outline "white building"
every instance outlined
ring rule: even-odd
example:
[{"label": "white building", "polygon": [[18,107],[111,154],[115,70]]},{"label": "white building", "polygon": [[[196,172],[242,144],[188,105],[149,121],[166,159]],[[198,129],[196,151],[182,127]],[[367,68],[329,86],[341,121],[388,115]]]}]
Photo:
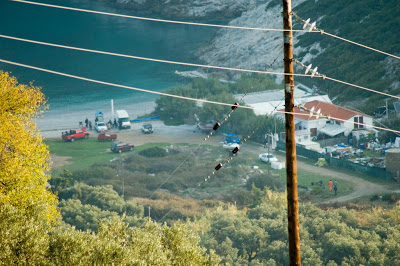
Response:
[{"label": "white building", "polygon": [[[340,136],[347,136],[354,130],[372,129],[373,124],[373,120],[371,116],[326,102],[315,100],[304,104],[305,109],[310,109],[314,108],[314,111],[321,110],[319,114],[326,116],[330,116],[333,118],[329,119],[322,117],[317,118],[315,115],[311,116],[309,112],[295,107],[295,122],[296,130],[309,130],[311,137],[314,137],[323,134],[333,137]],[[284,116],[284,114],[280,114],[278,115]]]},{"label": "white building", "polygon": [[[246,105],[254,108],[254,113],[257,115],[269,115],[275,111],[284,108],[284,100],[285,96],[284,93],[284,89],[280,90],[271,90],[246,94],[239,94],[235,95],[236,100],[241,100],[242,96]],[[307,102],[318,100],[319,101],[331,103],[331,101],[328,95],[313,95],[309,92],[311,89],[306,90],[307,87],[299,83],[295,88],[294,93],[294,101],[296,105],[303,104]]]}]

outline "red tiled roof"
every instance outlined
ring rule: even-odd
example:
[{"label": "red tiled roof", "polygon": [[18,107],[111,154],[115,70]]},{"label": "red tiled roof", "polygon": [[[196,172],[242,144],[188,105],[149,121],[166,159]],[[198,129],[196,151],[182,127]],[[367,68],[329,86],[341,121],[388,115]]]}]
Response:
[{"label": "red tiled roof", "polygon": [[[315,100],[310,102],[305,103],[305,108],[310,109],[313,107],[315,112],[320,109],[321,109],[320,115],[329,115],[333,118],[339,118],[337,119],[347,120],[357,115],[363,116],[370,117],[370,116],[363,113],[351,110],[340,106],[325,102]],[[297,107],[295,107],[294,110],[295,113],[301,113],[305,115],[295,114],[295,117],[300,119],[307,120],[315,120],[317,119],[315,115],[310,117],[309,116],[309,112],[304,110],[301,110]]]}]

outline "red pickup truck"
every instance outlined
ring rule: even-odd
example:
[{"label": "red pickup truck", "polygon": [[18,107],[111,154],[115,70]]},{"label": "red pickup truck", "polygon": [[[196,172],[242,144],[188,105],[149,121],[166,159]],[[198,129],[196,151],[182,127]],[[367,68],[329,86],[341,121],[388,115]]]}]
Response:
[{"label": "red pickup truck", "polygon": [[113,140],[117,139],[117,135],[115,134],[108,134],[104,131],[102,131],[98,136],[98,140],[103,142],[107,140],[115,141]]},{"label": "red pickup truck", "polygon": [[[77,139],[82,139],[80,138],[88,139],[89,137],[89,132],[84,131],[86,130],[78,129],[75,129],[63,132],[62,133],[62,139],[66,141],[69,141],[74,142],[76,138]],[[85,127],[84,129],[86,129]]]}]

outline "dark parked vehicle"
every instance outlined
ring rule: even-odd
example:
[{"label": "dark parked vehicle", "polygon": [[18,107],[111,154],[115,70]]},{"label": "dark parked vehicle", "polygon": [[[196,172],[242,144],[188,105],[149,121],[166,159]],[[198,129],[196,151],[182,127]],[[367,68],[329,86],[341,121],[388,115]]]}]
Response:
[{"label": "dark parked vehicle", "polygon": [[134,147],[134,145],[122,142],[114,142],[111,146],[111,151],[118,153],[122,153],[124,151],[132,151]]}]

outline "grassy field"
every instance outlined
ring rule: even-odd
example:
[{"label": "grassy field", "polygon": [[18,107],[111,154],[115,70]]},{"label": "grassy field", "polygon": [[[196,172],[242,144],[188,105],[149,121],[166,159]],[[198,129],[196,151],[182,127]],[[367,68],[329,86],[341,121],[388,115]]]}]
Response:
[{"label": "grassy field", "polygon": [[[159,147],[164,148],[171,145],[167,143],[149,143],[144,145],[136,146],[132,152],[117,154],[110,151],[111,142],[98,142],[94,137],[87,140],[78,140],[72,143],[59,140],[45,140],[52,155],[72,157],[68,159],[69,164],[57,169],[53,169],[52,174],[57,176],[63,168],[76,172],[82,176],[87,176],[84,182],[94,185],[112,185],[116,191],[121,190],[122,185],[120,169],[116,169],[110,162],[118,158],[124,158],[126,162],[123,167],[124,175],[126,175],[125,192],[129,196],[136,197],[140,196],[147,197],[160,187],[164,180],[169,179],[160,189],[166,189],[178,195],[200,199],[215,199],[222,200],[230,198],[230,195],[246,190],[246,183],[245,179],[257,175],[262,175],[268,172],[267,164],[260,162],[256,159],[258,155],[250,152],[241,153],[227,165],[225,160],[229,158],[228,153],[219,147],[208,145],[201,145],[197,151],[202,152],[193,156],[188,153],[160,158],[147,158],[137,155],[140,151],[153,147]],[[327,183],[332,177],[302,171],[298,172],[298,185],[312,189],[308,199],[316,202],[333,197],[333,193],[328,192]],[[353,191],[353,182],[339,181],[339,196],[345,195]],[[270,171],[279,176],[282,184],[286,184],[285,169]],[[226,167],[217,172],[213,168],[220,162],[224,163]],[[198,146],[181,143],[181,147],[190,147],[193,153]],[[323,186],[312,186],[311,182],[322,180]],[[255,165],[259,166],[258,171],[251,168]],[[300,189],[299,193],[303,196],[304,192]]]},{"label": "grassy field", "polygon": [[[108,162],[115,158],[121,157],[125,157],[131,153],[130,152],[119,154],[111,152],[110,147],[112,142],[100,142],[95,138],[91,138],[87,139],[77,140],[74,142],[66,142],[62,140],[45,140],[45,142],[49,147],[50,153],[59,156],[66,156],[71,158],[67,160],[69,164],[62,167],[69,170],[76,170],[85,168],[89,167],[95,163]],[[150,143],[143,145],[139,146],[135,146],[134,153],[141,151],[141,150],[156,146],[161,147],[169,146],[171,144],[165,143]],[[53,173],[56,170],[56,174],[59,169],[53,169]]]}]

